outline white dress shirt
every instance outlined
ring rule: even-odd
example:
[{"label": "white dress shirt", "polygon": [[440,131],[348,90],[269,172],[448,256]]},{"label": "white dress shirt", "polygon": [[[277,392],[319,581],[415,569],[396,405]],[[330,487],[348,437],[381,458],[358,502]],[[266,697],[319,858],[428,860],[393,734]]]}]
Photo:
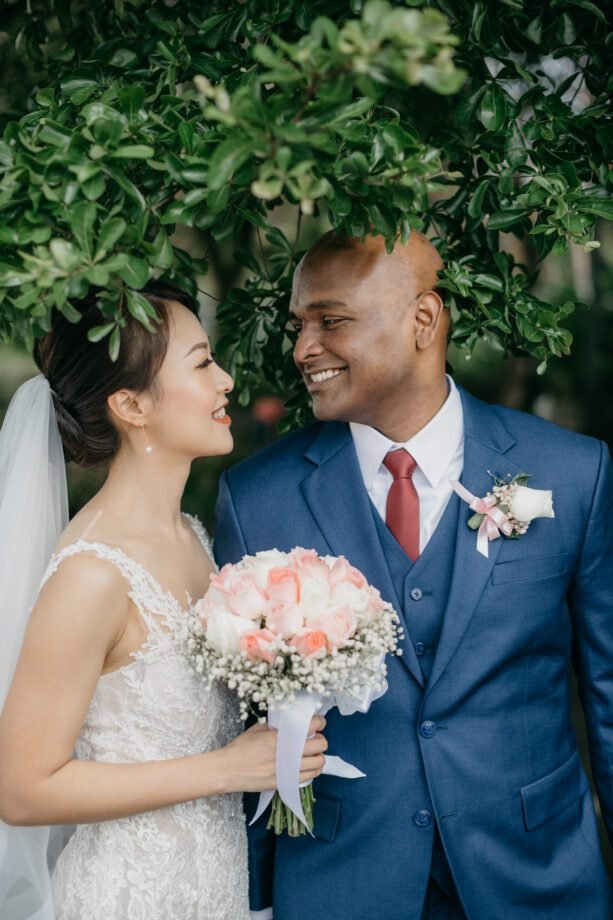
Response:
[{"label": "white dress shirt", "polygon": [[[404,448],[411,453],[417,464],[412,477],[420,502],[420,553],[423,551],[441,519],[452,492],[451,480],[459,478],[463,468],[464,446],[464,425],[461,398],[453,380],[448,376],[449,391],[445,403],[432,419],[416,434],[406,442],[401,444],[391,441],[373,427],[355,423],[349,423],[365,487],[376,509],[385,522],[387,497],[393,480],[392,475],[382,463],[386,455],[392,449]],[[251,911],[251,920],[273,920],[272,907],[259,911]]]},{"label": "white dress shirt", "polygon": [[424,551],[442,516],[452,493],[451,480],[459,478],[463,469],[464,447],[464,424],[461,398],[453,380],[447,375],[449,390],[446,401],[437,413],[425,426],[406,442],[402,443],[393,442],[375,428],[357,423],[349,423],[364,484],[370,498],[381,517],[385,521],[388,492],[393,481],[392,475],[382,463],[389,450],[404,448],[413,456],[417,464],[412,477],[419,500],[420,536],[420,554]]}]

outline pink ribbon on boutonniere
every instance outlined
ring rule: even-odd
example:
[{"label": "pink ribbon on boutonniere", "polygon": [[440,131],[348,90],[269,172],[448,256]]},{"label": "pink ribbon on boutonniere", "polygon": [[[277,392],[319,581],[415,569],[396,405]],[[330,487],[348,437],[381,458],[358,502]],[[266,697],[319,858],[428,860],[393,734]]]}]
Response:
[{"label": "pink ribbon on boutonniere", "polygon": [[474,495],[459,482],[454,480],[451,484],[454,490],[462,499],[468,503],[470,508],[477,513],[485,516],[479,527],[477,537],[477,549],[484,557],[488,558],[488,542],[499,538],[502,533],[509,537],[513,531],[513,526],[504,513],[497,506],[497,499],[493,494],[481,499]]}]

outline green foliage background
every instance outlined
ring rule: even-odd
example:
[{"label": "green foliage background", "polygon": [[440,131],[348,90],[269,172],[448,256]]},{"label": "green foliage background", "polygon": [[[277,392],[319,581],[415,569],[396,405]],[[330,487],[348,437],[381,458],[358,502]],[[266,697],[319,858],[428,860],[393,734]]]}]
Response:
[{"label": "green foliage background", "polygon": [[[150,308],[138,291],[151,276],[161,275],[193,292],[209,265],[211,250],[226,246],[243,270],[238,285],[225,292],[217,314],[222,333],[219,348],[236,380],[243,406],[262,384],[288,398],[291,423],[304,418],[304,395],[293,367],[286,317],[292,271],[315,227],[323,222],[358,236],[375,231],[391,242],[416,227],[430,232],[448,264],[440,282],[454,311],[453,342],[470,353],[480,339],[502,353],[533,355],[543,373],[551,357],[569,354],[572,338],[567,324],[577,299],[548,304],[533,292],[540,262],[551,252],[562,256],[570,244],[593,248],[595,221],[613,217],[608,59],[613,42],[604,13],[590,0],[472,2],[443,0],[427,3],[348,0],[218,3],[105,0],[94,5],[68,0],[36,1],[14,11],[10,31],[14,60],[27,62],[36,91],[25,101],[15,89],[0,145],[0,337],[27,343],[48,330],[54,308],[77,320],[72,301],[94,286],[100,289],[101,321],[95,336],[108,338],[112,354],[118,352],[124,306],[150,326]],[[199,258],[176,244],[176,227],[193,227],[203,242]]]}]

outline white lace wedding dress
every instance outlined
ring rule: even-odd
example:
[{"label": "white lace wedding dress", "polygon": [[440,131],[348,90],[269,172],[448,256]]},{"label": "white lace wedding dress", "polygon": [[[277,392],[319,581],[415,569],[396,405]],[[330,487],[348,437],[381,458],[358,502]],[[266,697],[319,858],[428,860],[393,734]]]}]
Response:
[{"label": "white lace wedding dress", "polygon": [[[209,797],[117,820],[78,826],[58,859],[52,879],[57,920],[245,920],[249,917],[246,831],[240,793]],[[129,595],[137,607],[149,632],[145,643],[126,666],[100,677],[76,746],[77,758],[107,763],[127,763],[177,758],[223,747],[242,730],[233,698],[223,686],[215,686],[209,693],[182,657],[179,638],[186,614],[174,596],[164,591],[146,570],[115,547],[79,539],[52,558],[42,584],[55,572],[64,559],[86,551],[115,564],[129,584]],[[189,519],[210,556],[210,543],[199,521]]]}]

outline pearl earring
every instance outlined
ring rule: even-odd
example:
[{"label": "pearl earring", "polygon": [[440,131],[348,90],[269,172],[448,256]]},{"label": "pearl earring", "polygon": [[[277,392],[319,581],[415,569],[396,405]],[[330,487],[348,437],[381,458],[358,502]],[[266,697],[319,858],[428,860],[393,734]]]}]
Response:
[{"label": "pearl earring", "polygon": [[[151,455],[153,451],[153,447],[149,444],[146,444],[145,449],[145,453],[149,455]],[[141,419],[140,423],[140,427],[143,432],[144,435],[145,433],[144,429],[145,427],[145,421]]]}]

